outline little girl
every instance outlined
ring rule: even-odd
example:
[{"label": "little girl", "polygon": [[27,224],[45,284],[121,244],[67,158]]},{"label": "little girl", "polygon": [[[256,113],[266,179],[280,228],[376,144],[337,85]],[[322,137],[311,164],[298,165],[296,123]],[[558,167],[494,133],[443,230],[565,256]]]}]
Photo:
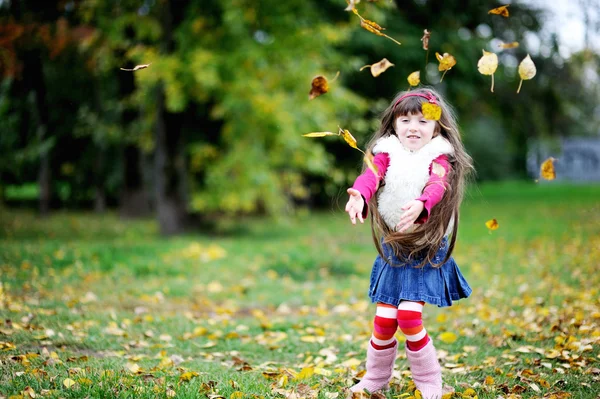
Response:
[{"label": "little girl", "polygon": [[[456,120],[449,105],[433,89],[425,88],[399,93],[383,114],[380,128],[375,134],[368,146],[373,154],[378,176],[368,168],[357,178],[352,188],[348,188],[349,199],[345,208],[353,224],[366,218],[368,209],[372,216],[373,237],[379,254],[374,263],[370,280],[369,297],[377,305],[373,332],[367,350],[366,373],[360,382],[351,388],[352,393],[367,390],[371,392],[387,388],[392,375],[398,345],[394,336],[398,328],[406,337],[406,353],[415,385],[421,392],[424,399],[442,399],[441,369],[432,340],[428,335],[422,323],[422,311],[426,302],[440,307],[451,306],[453,301],[468,297],[472,291],[451,255],[456,239],[459,209],[462,199],[467,175],[473,170],[471,159],[464,149]],[[424,103],[431,103],[441,107],[442,113],[439,121],[425,119],[421,110]]]}]

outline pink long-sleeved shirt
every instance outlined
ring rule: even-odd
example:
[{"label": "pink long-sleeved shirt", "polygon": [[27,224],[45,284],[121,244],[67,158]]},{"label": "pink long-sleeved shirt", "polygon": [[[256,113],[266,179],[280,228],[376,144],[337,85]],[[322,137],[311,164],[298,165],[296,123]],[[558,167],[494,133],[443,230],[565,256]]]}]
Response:
[{"label": "pink long-sleeved shirt", "polygon": [[[447,156],[443,154],[432,161],[429,167],[429,172],[430,176],[421,196],[415,199],[424,202],[424,209],[422,213],[415,222],[415,224],[421,224],[426,222],[430,213],[432,208],[441,200],[444,194],[446,179],[451,167]],[[372,161],[377,168],[379,176],[375,176],[374,172],[368,169],[358,177],[353,184],[353,188],[359,191],[363,197],[365,201],[362,214],[363,218],[366,218],[368,213],[368,203],[377,190],[380,181],[384,178],[389,165],[390,159],[388,153],[378,153]],[[433,162],[443,167],[445,172],[442,177],[432,171],[432,166]],[[402,203],[397,206],[402,206]]]}]

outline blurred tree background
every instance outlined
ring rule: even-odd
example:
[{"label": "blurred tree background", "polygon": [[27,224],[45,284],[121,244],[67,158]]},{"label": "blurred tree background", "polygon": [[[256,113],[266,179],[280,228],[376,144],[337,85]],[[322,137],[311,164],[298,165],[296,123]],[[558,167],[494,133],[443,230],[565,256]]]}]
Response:
[{"label": "blurred tree background", "polygon": [[[331,205],[359,173],[363,156],[337,139],[303,139],[303,133],[349,129],[363,146],[377,126],[378,117],[397,91],[408,89],[407,75],[420,69],[422,83],[436,87],[456,107],[467,148],[474,158],[480,181],[525,178],[527,142],[534,138],[598,135],[598,54],[587,49],[564,58],[556,35],[541,36],[545,14],[525,2],[511,2],[509,19],[487,13],[500,3],[467,0],[363,1],[356,6],[362,16],[385,27],[385,33],[401,42],[401,46],[361,29],[357,15],[345,10],[345,0],[64,0],[58,1],[0,0],[0,200],[7,206],[36,206],[42,216],[56,209],[118,209],[123,218],[156,215],[162,234],[176,234],[195,222],[207,226],[251,214],[277,216]],[[498,53],[500,65],[495,75],[495,92],[490,93],[490,77],[479,74],[476,63],[484,50]],[[519,82],[517,65],[529,53],[537,67],[537,76],[516,93]],[[310,81],[319,74],[330,80],[330,92],[309,101]],[[458,64],[440,81],[435,52],[453,54]],[[360,66],[376,63],[385,57],[396,65],[376,78]],[[421,39],[424,29],[432,31],[428,54],[423,50]],[[519,48],[502,50],[499,43],[519,41]],[[149,63],[150,67],[133,72],[119,70]],[[536,48],[527,48],[531,36],[538,37]]]}]

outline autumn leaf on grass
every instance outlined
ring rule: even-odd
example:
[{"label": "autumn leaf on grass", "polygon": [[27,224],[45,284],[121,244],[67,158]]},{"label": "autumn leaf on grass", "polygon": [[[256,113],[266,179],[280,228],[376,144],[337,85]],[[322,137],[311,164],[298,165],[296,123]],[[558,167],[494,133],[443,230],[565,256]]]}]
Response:
[{"label": "autumn leaf on grass", "polygon": [[385,37],[391,40],[397,44],[401,46],[401,43],[389,36],[381,32],[381,31],[386,29],[375,22],[366,19],[361,16],[355,8],[351,11],[360,18],[360,26],[364,29],[370,32],[379,36]]},{"label": "autumn leaf on grass", "polygon": [[368,67],[370,67],[371,74],[375,77],[379,76],[382,73],[386,71],[386,70],[394,65],[385,58],[382,59],[382,60],[375,64],[370,65],[366,65],[360,68],[360,71]]},{"label": "autumn leaf on grass", "polygon": [[422,113],[425,119],[438,121],[440,120],[442,111],[441,107],[436,104],[428,103],[423,103],[422,106]]},{"label": "autumn leaf on grass", "polygon": [[452,332],[447,331],[442,333],[441,333],[438,338],[441,341],[448,344],[454,343],[458,338],[456,334]]},{"label": "autumn leaf on grass", "polygon": [[556,159],[552,157],[550,157],[541,164],[540,171],[540,177],[546,180],[554,180],[556,177],[556,175],[554,167],[554,162]]},{"label": "autumn leaf on grass", "polygon": [[495,219],[488,220],[485,224],[487,228],[491,231],[495,230],[499,228],[499,225],[496,219],[494,218]]},{"label": "autumn leaf on grass", "polygon": [[445,53],[442,55],[436,52],[436,57],[440,63],[438,67],[439,72],[440,71],[444,71],[444,72],[440,80],[440,82],[442,81],[447,71],[451,69],[452,67],[456,65],[456,60],[451,54],[447,53]]},{"label": "autumn leaf on grass", "polygon": [[120,69],[124,71],[136,71],[142,69],[148,68],[151,64],[151,63],[147,64],[144,64],[138,65],[131,69],[121,68]]},{"label": "autumn leaf on grass", "polygon": [[416,86],[419,85],[420,81],[420,71],[415,71],[410,74],[407,79],[409,84],[412,86]]},{"label": "autumn leaf on grass", "polygon": [[500,15],[507,18],[508,17],[509,17],[508,5],[503,5],[505,6],[498,7],[488,11],[488,14]]},{"label": "autumn leaf on grass", "polygon": [[479,60],[477,66],[480,73],[484,75],[491,75],[492,79],[491,88],[491,92],[493,92],[494,86],[494,74],[498,66],[498,58],[496,54],[483,50],[483,56]]},{"label": "autumn leaf on grass", "polygon": [[517,92],[519,94],[521,87],[524,80],[529,80],[533,78],[536,74],[536,69],[535,65],[532,60],[528,54],[521,62],[519,65],[518,70],[519,75],[521,78]]},{"label": "autumn leaf on grass", "polygon": [[420,39],[423,43],[423,45],[422,45],[424,50],[429,50],[429,42],[431,34],[431,32],[426,29],[425,28],[423,37]]},{"label": "autumn leaf on grass", "polygon": [[500,43],[499,46],[500,48],[505,49],[510,49],[519,47],[519,43],[515,41],[516,42],[506,43]]},{"label": "autumn leaf on grass", "polygon": [[[314,77],[311,83],[311,89],[309,93],[309,101],[319,96],[328,92],[329,90],[329,84],[327,78],[324,76],[321,75]],[[339,70],[332,81],[332,82],[336,80],[339,75]]]}]

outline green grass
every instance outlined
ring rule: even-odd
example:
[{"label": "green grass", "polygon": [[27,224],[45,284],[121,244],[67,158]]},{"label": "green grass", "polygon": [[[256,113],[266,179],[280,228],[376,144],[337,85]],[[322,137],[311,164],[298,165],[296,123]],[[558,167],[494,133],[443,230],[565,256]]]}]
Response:
[{"label": "green grass", "polygon": [[[343,390],[364,367],[364,349],[369,337],[374,309],[367,296],[369,273],[375,254],[368,225],[351,226],[339,203],[326,212],[279,221],[245,219],[240,225],[218,235],[195,233],[171,239],[159,238],[154,221],[122,221],[115,215],[59,213],[42,220],[27,212],[0,208],[0,397],[26,396],[31,388],[39,396],[68,398],[95,397],[212,397],[239,398],[278,397],[294,389],[299,397],[343,397]],[[474,290],[472,296],[450,308],[425,307],[425,325],[436,344],[444,370],[445,383],[456,388],[455,398],[468,397],[471,387],[480,398],[532,398],[547,397],[598,398],[600,388],[600,186],[510,182],[472,187],[463,205],[458,241],[454,256]],[[405,356],[401,353],[388,399],[412,394]],[[484,222],[495,217],[501,227],[489,233]],[[441,340],[445,331],[457,334],[455,342]],[[68,377],[76,383],[68,389],[63,383]],[[190,381],[184,381],[187,371],[196,373]]]}]

